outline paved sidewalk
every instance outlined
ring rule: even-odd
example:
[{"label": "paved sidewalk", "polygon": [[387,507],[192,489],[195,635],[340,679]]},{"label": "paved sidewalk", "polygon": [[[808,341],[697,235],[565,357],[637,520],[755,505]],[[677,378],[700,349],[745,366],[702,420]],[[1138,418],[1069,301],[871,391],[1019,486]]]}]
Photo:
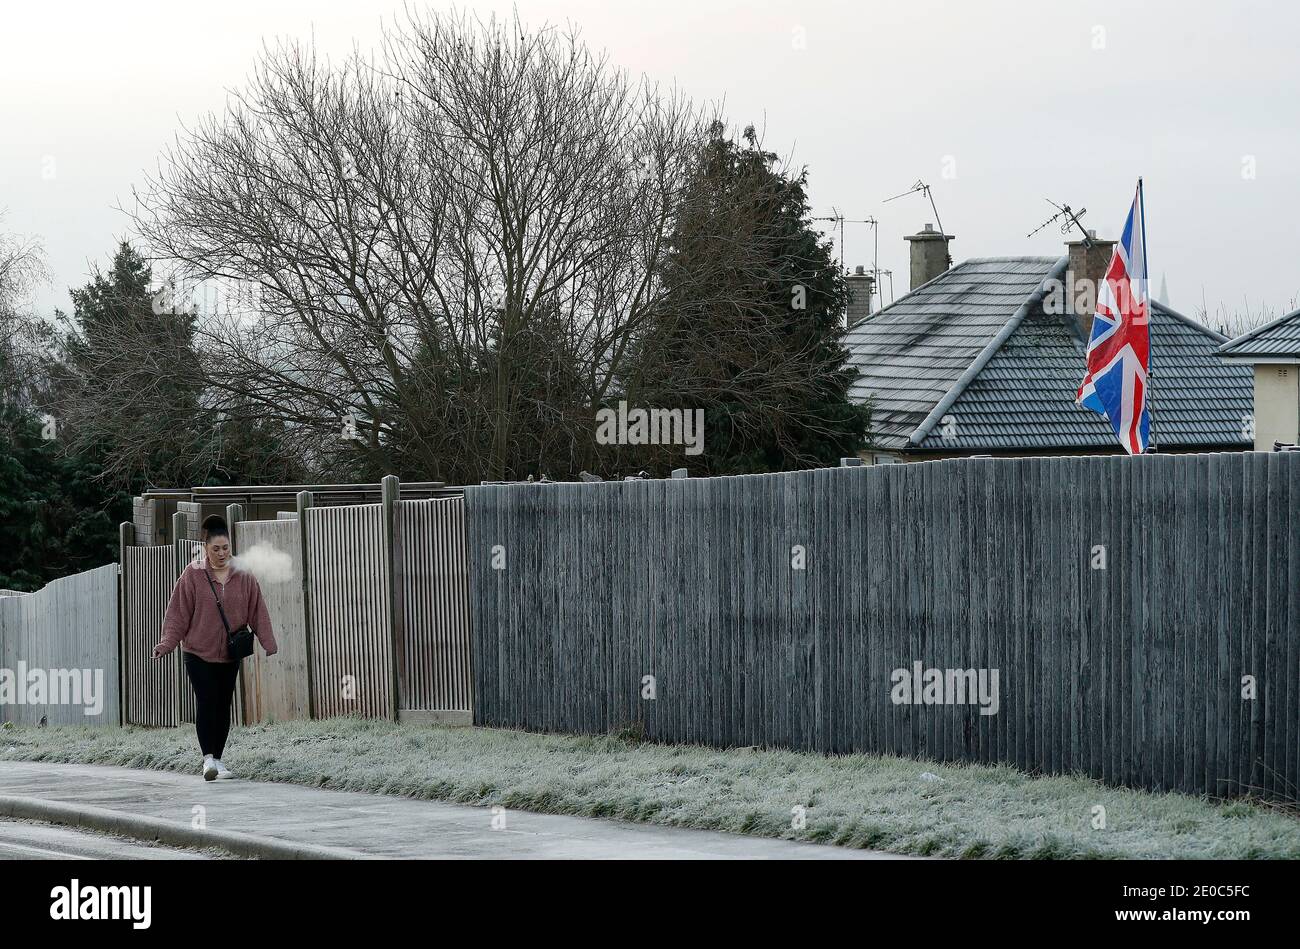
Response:
[{"label": "paved sidewalk", "polygon": [[[103,766],[7,761],[0,763],[0,813],[7,803],[16,812],[42,806],[64,814],[50,819],[96,827],[122,817],[115,831],[153,838],[155,830],[190,834],[196,812],[203,816],[211,843],[222,846],[225,833],[245,854],[261,840],[267,843],[265,856],[330,856],[363,858],[600,859],[898,859],[895,855],[824,845],[616,821],[510,811],[494,815],[493,809],[378,795],[245,780],[205,782],[197,775]],[[494,817],[506,825],[493,830]]]},{"label": "paved sidewalk", "polygon": [[[227,859],[230,855],[212,851],[201,852],[165,847],[153,843],[90,832],[77,828],[36,822],[0,819],[0,861],[57,860],[91,861],[108,859],[123,860],[194,860]],[[12,872],[12,867],[3,872]]]}]

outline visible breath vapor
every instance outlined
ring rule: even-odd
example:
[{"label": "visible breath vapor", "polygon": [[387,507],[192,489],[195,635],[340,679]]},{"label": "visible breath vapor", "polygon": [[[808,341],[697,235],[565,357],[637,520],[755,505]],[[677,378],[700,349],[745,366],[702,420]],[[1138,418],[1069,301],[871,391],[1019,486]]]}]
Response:
[{"label": "visible breath vapor", "polygon": [[261,583],[283,583],[292,579],[294,571],[290,555],[276,549],[268,543],[257,543],[247,551],[232,558],[231,565],[234,570],[250,572]]}]

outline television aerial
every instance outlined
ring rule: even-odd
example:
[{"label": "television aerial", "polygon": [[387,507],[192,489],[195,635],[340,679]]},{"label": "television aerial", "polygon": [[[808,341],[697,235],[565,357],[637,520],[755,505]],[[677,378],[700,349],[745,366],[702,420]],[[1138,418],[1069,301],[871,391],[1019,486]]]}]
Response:
[{"label": "television aerial", "polygon": [[[946,238],[946,232],[943,227],[932,193],[932,188],[921,180],[917,180],[909,190],[887,199],[883,203],[895,200],[917,192],[923,193],[930,202],[935,217],[935,221],[938,226],[940,235]],[[948,262],[950,266],[952,262],[951,254],[948,254]]]},{"label": "television aerial", "polygon": [[1086,214],[1086,208],[1081,208],[1076,212],[1067,204],[1059,205],[1049,199],[1044,199],[1056,209],[1057,213],[1050,217],[1026,236],[1030,238],[1051,224],[1061,221],[1060,231],[1063,235],[1068,234],[1076,226],[1082,235],[1082,240],[1086,248],[1092,248],[1092,237],[1079,219]]},{"label": "television aerial", "polygon": [[864,219],[846,219],[836,208],[832,207],[832,214],[828,216],[815,216],[810,219],[817,221],[826,221],[838,226],[839,234],[839,256],[843,274],[848,275],[850,271],[845,257],[844,242],[844,224],[849,223],[863,223],[871,226],[874,234],[874,244],[872,273],[875,279],[873,293],[880,294],[879,279],[880,272],[878,254],[878,220],[871,216]]}]

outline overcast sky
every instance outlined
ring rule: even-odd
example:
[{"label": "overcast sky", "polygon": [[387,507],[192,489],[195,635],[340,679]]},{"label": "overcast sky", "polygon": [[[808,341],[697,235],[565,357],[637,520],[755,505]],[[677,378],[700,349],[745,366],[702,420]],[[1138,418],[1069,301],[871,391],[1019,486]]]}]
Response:
[{"label": "overcast sky", "polygon": [[[518,10],[528,24],[573,22],[621,67],[678,85],[696,100],[724,100],[730,121],[764,128],[766,145],[808,167],[816,213],[879,218],[880,267],[892,270],[895,295],[907,290],[907,252],[903,237],[935,218],[922,195],[881,203],[921,179],[930,184],[955,257],[1058,253],[1064,239],[1055,227],[1025,236],[1052,212],[1044,197],[1087,209],[1086,223],[1107,238],[1118,235],[1139,174],[1146,182],[1148,254],[1154,291],[1165,277],[1170,305],[1192,316],[1205,304],[1215,325],[1221,314],[1300,307],[1300,116],[1300,73],[1294,63],[1300,13],[1289,3],[1131,2],[1022,3],[796,2],[520,0]],[[331,55],[376,46],[382,21],[401,10],[401,2],[236,0],[208,3],[26,1],[5,4],[0,27],[0,207],[9,209],[0,229],[41,238],[55,282],[36,301],[41,308],[68,307],[67,287],[83,283],[92,262],[104,263],[129,225],[118,210],[180,125],[223,105],[227,88],[242,84],[265,38],[312,36]],[[846,262],[871,266],[872,233],[866,225],[848,224]],[[469,9],[509,13],[512,3],[475,1]]]}]

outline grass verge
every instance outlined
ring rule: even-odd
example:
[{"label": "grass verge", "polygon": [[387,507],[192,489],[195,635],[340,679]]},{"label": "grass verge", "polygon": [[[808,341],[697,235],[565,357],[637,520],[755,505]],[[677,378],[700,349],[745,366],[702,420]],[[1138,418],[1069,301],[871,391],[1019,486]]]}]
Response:
[{"label": "grass verge", "polygon": [[[561,814],[629,820],[924,855],[966,858],[1300,858],[1300,821],[1293,813],[1244,801],[1217,802],[1189,795],[1108,788],[1086,777],[1030,776],[1006,766],[953,765],[876,755],[827,756],[780,750],[730,750],[642,743],[622,737],[547,735],[499,729],[417,726],[349,717],[315,721],[276,723],[234,729],[224,758],[239,774],[252,779]],[[169,729],[50,726],[0,729],[0,759],[105,764],[198,774],[198,753],[192,727]],[[1105,828],[1093,828],[1099,808],[1104,808]]]}]

